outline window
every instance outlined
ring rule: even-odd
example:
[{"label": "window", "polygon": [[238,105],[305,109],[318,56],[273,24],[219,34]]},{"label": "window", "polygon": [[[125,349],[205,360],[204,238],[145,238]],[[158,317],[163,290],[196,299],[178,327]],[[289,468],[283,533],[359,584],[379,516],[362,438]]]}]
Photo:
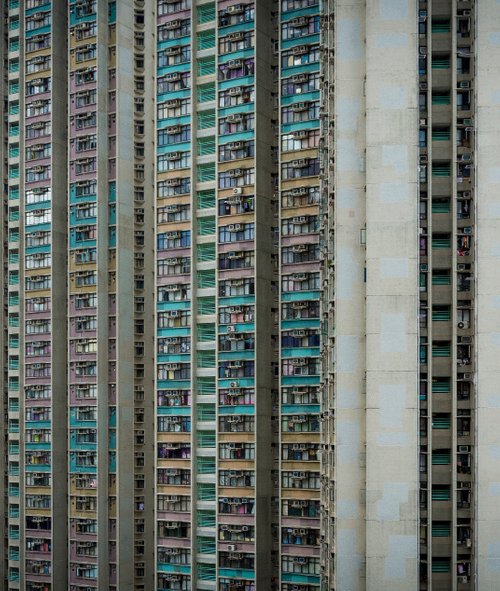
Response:
[{"label": "window", "polygon": [[187,97],[187,99],[175,99],[169,100],[165,102],[160,103],[157,108],[158,120],[166,119],[173,117],[178,117],[190,114],[190,110],[191,106],[190,101]]},{"label": "window", "polygon": [[281,170],[282,180],[289,180],[318,175],[320,171],[320,163],[318,158],[304,158],[282,163]]},{"label": "window", "polygon": [[84,129],[86,128],[95,127],[97,123],[97,117],[96,112],[89,112],[76,115],[74,120],[76,125],[76,129]]},{"label": "window", "polygon": [[281,62],[282,68],[286,68],[299,66],[314,63],[319,61],[320,55],[319,45],[307,45],[296,46],[288,50],[282,51]]},{"label": "window", "polygon": [[300,244],[287,247],[282,248],[282,264],[296,264],[313,261],[318,261],[320,253],[319,250],[319,244]]},{"label": "window", "polygon": [[222,162],[252,157],[254,157],[254,140],[246,141],[231,142],[219,146],[219,161]]},{"label": "window", "polygon": [[78,86],[86,84],[97,81],[97,70],[95,66],[83,69],[74,71],[74,76],[75,84]]},{"label": "window", "polygon": [[219,134],[222,136],[235,133],[252,130],[254,129],[254,114],[245,114],[235,113],[219,120]]},{"label": "window", "polygon": [[310,528],[286,528],[282,528],[282,544],[315,546],[315,545],[319,544],[319,530]]},{"label": "window", "polygon": [[171,14],[185,10],[189,9],[191,6],[191,0],[180,0],[176,1],[168,0],[158,0],[158,14],[160,15]]},{"label": "window", "polygon": [[282,555],[282,571],[288,573],[296,573],[308,575],[320,575],[320,562],[319,558],[313,557],[294,556]]},{"label": "window", "polygon": [[282,290],[286,292],[314,290],[320,289],[320,280],[319,273],[309,272],[311,273],[300,273],[286,274],[282,276]]},{"label": "window", "polygon": [[283,432],[292,432],[296,433],[305,432],[319,432],[319,420],[317,415],[282,415],[281,427]]},{"label": "window", "polygon": [[317,358],[312,358],[308,357],[306,358],[301,357],[282,360],[282,376],[302,376],[319,375],[320,369],[320,360]]},{"label": "window", "polygon": [[158,328],[170,328],[188,326],[190,325],[190,310],[170,310],[168,311],[159,312],[157,318]]},{"label": "window", "polygon": [[231,470],[219,470],[219,486],[240,487],[251,487],[255,486],[255,474],[253,470],[243,470],[239,471]]},{"label": "window", "polygon": [[50,70],[51,64],[51,60],[50,56],[38,56],[34,58],[26,61],[26,74],[32,74],[38,72]]},{"label": "window", "polygon": [[239,86],[233,87],[227,90],[220,91],[219,96],[219,107],[223,108],[237,106],[237,105],[246,104],[254,102],[255,91],[253,85],[251,86]]},{"label": "window", "polygon": [[[177,406],[189,406],[191,403],[191,399],[190,390],[176,389],[178,390],[159,390],[157,394],[158,404],[160,406],[172,407]],[[170,340],[176,340],[174,339],[161,339],[165,341]],[[185,353],[188,351],[183,351],[181,352]]]},{"label": "window", "polygon": [[168,485],[185,486],[190,486],[191,481],[191,477],[190,470],[185,469],[167,468],[159,468],[157,474],[157,480],[158,484]]},{"label": "window", "polygon": [[191,58],[191,49],[189,45],[172,45],[167,48],[158,52],[157,56],[158,62],[158,67],[161,68],[190,62]]},{"label": "window", "polygon": [[246,224],[232,224],[219,227],[219,243],[226,243],[253,240],[254,238],[255,223],[248,223]]},{"label": "window", "polygon": [[86,61],[96,58],[97,54],[97,44],[89,44],[87,45],[82,45],[77,48],[75,52],[75,57],[76,63],[80,63]]},{"label": "window", "polygon": [[158,198],[163,198],[170,197],[178,195],[182,195],[190,193],[190,188],[191,186],[189,177],[183,177],[175,179],[170,179],[166,181],[159,181],[157,185],[158,194]]},{"label": "window", "polygon": [[286,22],[281,25],[282,39],[283,41],[287,40],[300,38],[302,37],[319,33],[319,16],[295,18],[290,21]]},{"label": "window", "polygon": [[191,78],[189,72],[176,72],[167,74],[158,78],[157,85],[157,91],[158,95],[169,93],[190,88]]},{"label": "window", "polygon": [[157,271],[158,277],[167,277],[170,275],[185,275],[191,273],[191,261],[190,257],[172,257],[167,259],[162,259],[157,262]]},{"label": "window", "polygon": [[74,29],[77,40],[81,40],[89,38],[95,36],[97,33],[97,22],[84,22],[79,24],[79,26]]},{"label": "window", "polygon": [[296,217],[289,218],[282,220],[282,232],[283,236],[299,235],[304,234],[319,232],[319,221],[318,216],[298,216]]},{"label": "window", "polygon": [[237,31],[219,38],[219,54],[224,55],[230,53],[252,48],[254,47],[254,31]]},{"label": "window", "polygon": [[284,488],[305,489],[320,489],[320,477],[319,472],[299,471],[284,471],[281,473],[282,481],[282,485]]},{"label": "window", "polygon": [[242,23],[254,21],[254,4],[236,4],[230,7],[227,7],[219,11],[218,16],[220,27],[230,26]]},{"label": "window", "polygon": [[219,297],[229,297],[245,295],[254,295],[255,289],[255,284],[253,279],[238,279],[224,280],[219,282]]},{"label": "window", "polygon": [[191,432],[191,418],[184,416],[158,416],[158,432]]},{"label": "window", "polygon": [[182,248],[189,247],[191,242],[190,231],[170,231],[172,232],[161,233],[157,235],[157,247],[159,251],[168,250],[174,248]]},{"label": "window", "polygon": [[190,129],[190,125],[176,125],[172,126],[159,130],[157,136],[157,142],[159,147],[190,141],[191,137]]},{"label": "window", "polygon": [[26,24],[25,22],[26,31],[30,31],[47,26],[51,25],[51,14],[50,10],[45,12],[36,12],[31,15],[26,17]]},{"label": "window", "polygon": [[239,196],[238,195],[225,198],[218,201],[218,210],[219,216],[237,215],[246,213],[250,213],[254,211],[254,197],[250,195]]},{"label": "window", "polygon": [[51,201],[51,187],[43,187],[41,188],[29,189],[25,191],[25,196],[26,204],[30,205],[38,203],[49,202]]},{"label": "window", "polygon": [[285,152],[317,148],[319,144],[319,130],[306,130],[302,131],[298,131],[286,134],[283,135],[281,141],[282,151]]},{"label": "window", "polygon": [[51,113],[51,103],[50,99],[43,99],[41,100],[34,101],[26,104],[26,118],[33,117]]},{"label": "window", "polygon": [[29,53],[52,47],[51,46],[51,37],[50,33],[36,35],[32,37],[26,38],[26,53]]},{"label": "window", "polygon": [[168,205],[157,209],[157,222],[161,224],[184,221],[190,219],[190,205],[189,204],[185,205]]},{"label": "window", "polygon": [[255,168],[237,168],[225,171],[219,173],[218,185],[220,189],[231,188],[254,184],[255,180]]},{"label": "window", "polygon": [[26,126],[26,139],[32,139],[39,138],[49,136],[51,132],[51,121],[44,121],[43,122],[39,122],[31,124]]},{"label": "window", "polygon": [[184,301],[189,300],[191,296],[190,287],[188,284],[173,284],[175,285],[163,286],[159,287],[157,293],[157,298],[158,302],[175,301]]},{"label": "window", "polygon": [[190,36],[191,32],[191,23],[190,19],[184,19],[182,20],[178,20],[170,21],[158,27],[158,41],[160,42],[168,40],[182,38],[180,37]]},{"label": "window", "polygon": [[189,151],[177,151],[159,155],[157,160],[158,172],[165,172],[170,170],[190,168],[191,164],[191,157]]},{"label": "window", "polygon": [[254,377],[255,373],[255,362],[250,360],[243,360],[223,361],[219,363],[218,374],[221,379],[233,379],[248,377]]}]

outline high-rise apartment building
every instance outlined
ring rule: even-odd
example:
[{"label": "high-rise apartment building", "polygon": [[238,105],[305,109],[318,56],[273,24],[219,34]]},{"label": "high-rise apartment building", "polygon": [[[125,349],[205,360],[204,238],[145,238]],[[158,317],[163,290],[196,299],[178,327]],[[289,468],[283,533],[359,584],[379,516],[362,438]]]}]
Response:
[{"label": "high-rise apartment building", "polygon": [[490,0],[7,0],[1,6],[2,175],[3,179],[2,323],[4,471],[1,487],[4,503],[2,575],[7,591],[365,591],[487,591],[497,589],[500,559],[499,462],[500,285],[498,279],[500,103],[500,4]]}]

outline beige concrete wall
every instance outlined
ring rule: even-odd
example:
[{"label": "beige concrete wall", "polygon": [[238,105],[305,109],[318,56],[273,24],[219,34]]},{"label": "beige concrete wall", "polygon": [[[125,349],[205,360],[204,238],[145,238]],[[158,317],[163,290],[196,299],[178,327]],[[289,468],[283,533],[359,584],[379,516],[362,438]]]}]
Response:
[{"label": "beige concrete wall", "polygon": [[500,432],[498,427],[500,421],[500,275],[498,271],[500,264],[500,165],[498,156],[500,145],[500,4],[492,0],[481,0],[477,5],[477,67],[476,90],[477,110],[476,114],[477,130],[477,183],[476,192],[477,214],[477,291],[477,339],[476,458],[476,525],[475,530],[477,554],[476,588],[482,591],[492,591],[498,589],[500,572]]},{"label": "beige concrete wall", "polygon": [[365,588],[365,322],[365,285],[364,280],[365,248],[360,242],[360,230],[365,227],[365,104],[364,89],[365,67],[365,2],[361,0],[354,1],[341,1],[336,3],[335,16],[335,91],[334,112],[335,116],[334,139],[336,158],[335,185],[334,233],[335,271],[335,394],[336,398],[335,417],[335,518],[336,528],[335,582],[338,589],[361,590]]},{"label": "beige concrete wall", "polygon": [[418,585],[417,564],[417,494],[418,490],[417,433],[418,376],[417,347],[418,340],[417,307],[418,288],[417,273],[418,254],[417,183],[418,162],[417,147],[418,113],[416,27],[417,4],[416,0],[376,0],[367,4],[366,21],[366,271],[366,507],[366,588],[370,590],[399,591],[414,590]]}]

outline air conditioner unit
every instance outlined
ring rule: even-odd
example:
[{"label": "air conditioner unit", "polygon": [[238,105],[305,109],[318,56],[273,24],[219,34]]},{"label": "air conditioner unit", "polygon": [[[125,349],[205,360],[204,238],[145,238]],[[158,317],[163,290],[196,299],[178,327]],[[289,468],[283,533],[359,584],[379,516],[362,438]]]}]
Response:
[{"label": "air conditioner unit", "polygon": [[293,27],[297,28],[299,27],[303,27],[308,25],[309,19],[305,16],[300,16],[302,17],[295,18],[291,20],[288,24]]},{"label": "air conditioner unit", "polygon": [[243,189],[241,187],[237,187],[232,189],[232,194],[235,195],[241,195],[243,193]]},{"label": "air conditioner unit", "polygon": [[420,266],[420,271],[424,272],[427,271],[428,271],[428,263],[421,263]]},{"label": "air conditioner unit", "polygon": [[300,45],[302,46],[297,46],[293,48],[292,49],[292,55],[302,55],[309,52],[309,47],[306,45]]},{"label": "air conditioner unit", "polygon": [[464,380],[472,380],[473,374],[468,372],[462,374]]},{"label": "air conditioner unit", "polygon": [[232,325],[228,325],[227,328],[227,333],[232,333],[236,332],[236,326]]},{"label": "air conditioner unit", "polygon": [[301,337],[305,336],[306,332],[305,330],[293,330],[292,332],[292,336],[295,337]]},{"label": "air conditioner unit", "polygon": [[306,273],[293,273],[291,277],[293,281],[301,281],[306,279],[307,277]]},{"label": "air conditioner unit", "polygon": [[165,79],[170,82],[177,81],[179,81],[181,78],[181,74],[178,72],[174,72],[172,73],[166,74]]},{"label": "air conditioner unit", "polygon": [[425,83],[420,83],[419,85],[419,89],[422,91],[427,91],[428,88],[428,84],[424,82]]},{"label": "air conditioner unit", "polygon": [[240,251],[231,251],[227,253],[227,258],[231,260],[244,258],[244,252]]},{"label": "air conditioner unit", "polygon": [[229,308],[229,312],[232,313],[240,313],[243,311],[243,307],[241,306],[232,306]]},{"label": "air conditioner unit", "polygon": [[234,113],[236,114],[231,114],[226,117],[226,121],[230,123],[234,123],[241,122],[243,119],[243,115],[239,113]]},{"label": "air conditioner unit", "polygon": [[182,22],[180,19],[176,19],[165,23],[164,25],[165,29],[170,30],[176,29],[181,27],[182,26]]},{"label": "air conditioner unit", "polygon": [[226,39],[229,41],[236,41],[243,40],[245,37],[245,33],[242,31],[237,31],[239,32],[234,32],[227,35]]},{"label": "air conditioner unit", "polygon": [[228,176],[232,178],[239,178],[243,176],[244,174],[244,170],[239,168],[237,168],[228,171]]},{"label": "air conditioner unit", "polygon": [[243,228],[243,224],[239,224],[232,224],[228,225],[228,230],[231,232],[238,232],[242,230]]},{"label": "air conditioner unit", "polygon": [[308,160],[306,159],[297,159],[299,160],[295,160],[291,161],[291,164],[292,168],[305,168],[308,164]]},{"label": "air conditioner unit", "polygon": [[167,154],[167,160],[169,161],[173,161],[180,160],[182,157],[182,153],[180,152],[172,152]]},{"label": "air conditioner unit", "polygon": [[228,89],[228,94],[231,96],[237,96],[242,94],[243,92],[243,87],[239,86],[237,86]]},{"label": "air conditioner unit", "polygon": [[303,196],[308,194],[308,188],[304,187],[300,187],[302,188],[296,188],[291,191],[293,196]]},{"label": "air conditioner unit", "polygon": [[303,74],[298,74],[291,77],[292,84],[293,83],[303,83],[308,81],[309,79],[309,75],[305,73],[301,73]]},{"label": "air conditioner unit", "polygon": [[458,452],[461,453],[466,453],[470,452],[470,446],[466,445],[459,445],[458,448]]},{"label": "air conditioner unit", "polygon": [[227,62],[227,67],[230,69],[237,69],[242,67],[243,65],[243,60],[239,59],[232,59]]},{"label": "air conditioner unit", "polygon": [[240,149],[244,148],[244,144],[245,145],[243,141],[236,141],[234,142],[229,142],[227,145],[228,149],[232,151],[240,150]]},{"label": "air conditioner unit", "polygon": [[179,125],[174,125],[176,126],[171,126],[166,128],[166,133],[169,135],[175,135],[181,133],[182,129],[183,128]]},{"label": "air conditioner unit", "polygon": [[235,381],[231,382],[230,383],[230,388],[238,388],[239,384],[239,382]]},{"label": "air conditioner unit", "polygon": [[457,265],[457,270],[460,271],[465,271],[466,269],[466,264],[460,263],[458,264]]},{"label": "air conditioner unit", "polygon": [[305,216],[297,216],[292,218],[292,224],[299,224],[299,225],[303,224],[307,222],[307,217]]},{"label": "air conditioner unit", "polygon": [[309,108],[309,103],[307,102],[299,102],[291,105],[293,113],[294,112],[303,112],[308,110]]},{"label": "air conditioner unit", "polygon": [[458,87],[462,89],[466,89],[470,88],[471,84],[470,81],[461,81],[458,83]]},{"label": "air conditioner unit", "polygon": [[245,9],[243,4],[236,4],[226,8],[227,14],[239,14],[243,13]]},{"label": "air conditioner unit", "polygon": [[227,550],[231,552],[235,551],[237,547],[237,545],[233,544],[231,544],[227,546]]},{"label": "air conditioner unit", "polygon": [[458,322],[457,324],[457,328],[460,329],[464,329],[465,327],[465,323],[463,322]]},{"label": "air conditioner unit", "polygon": [[292,252],[298,253],[307,251],[308,245],[304,244],[301,244],[297,245],[293,245],[291,248]]},{"label": "air conditioner unit", "polygon": [[472,234],[472,227],[468,226],[470,227],[464,227],[462,230],[464,234],[468,235]]},{"label": "air conditioner unit", "polygon": [[165,50],[166,55],[170,56],[174,56],[179,55],[182,53],[182,47],[180,46],[173,46],[175,47],[170,47]]},{"label": "air conditioner unit", "polygon": [[420,157],[420,164],[427,164],[428,162],[428,155],[426,154],[421,154]]},{"label": "air conditioner unit", "polygon": [[457,578],[457,582],[460,583],[464,583],[464,584],[468,582],[468,577],[466,576],[458,576]]},{"label": "air conditioner unit", "polygon": [[422,55],[427,55],[427,47],[425,46],[420,46],[419,49],[419,54]]},{"label": "air conditioner unit", "polygon": [[309,132],[306,130],[299,130],[301,131],[296,131],[292,133],[292,138],[295,140],[307,139],[309,136]]}]

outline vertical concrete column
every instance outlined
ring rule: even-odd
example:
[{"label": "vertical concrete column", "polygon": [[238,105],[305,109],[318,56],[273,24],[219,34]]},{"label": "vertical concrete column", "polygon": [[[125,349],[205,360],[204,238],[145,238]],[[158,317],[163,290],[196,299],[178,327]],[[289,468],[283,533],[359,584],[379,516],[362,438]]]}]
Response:
[{"label": "vertical concrete column", "polygon": [[500,572],[500,433],[498,427],[500,420],[500,275],[498,271],[500,264],[500,208],[498,196],[500,188],[500,164],[498,156],[500,142],[500,4],[491,0],[477,2],[477,68],[476,72],[477,172],[476,202],[477,206],[476,251],[477,353],[476,446],[476,482],[480,484],[473,493],[476,498],[476,529],[477,567],[475,588],[490,591],[498,588]]},{"label": "vertical concrete column", "polygon": [[418,336],[417,312],[418,290],[417,272],[418,256],[417,182],[418,178],[417,134],[418,128],[417,53],[416,44],[417,22],[417,0],[376,0],[367,4],[366,23],[366,249],[366,508],[366,588],[370,590],[403,591],[417,589],[418,528],[417,513],[418,475],[417,448],[418,364],[417,350]]},{"label": "vertical concrete column", "polygon": [[335,95],[330,94],[330,102],[334,102],[335,121],[333,129],[336,161],[335,182],[334,242],[335,264],[335,356],[335,484],[336,545],[335,564],[336,588],[341,589],[361,590],[365,588],[364,574],[365,530],[365,308],[365,285],[364,280],[365,248],[360,241],[360,233],[366,222],[365,193],[365,103],[364,90],[365,68],[365,2],[360,0],[354,2],[341,0],[335,6],[335,47],[328,50],[335,53]]}]

